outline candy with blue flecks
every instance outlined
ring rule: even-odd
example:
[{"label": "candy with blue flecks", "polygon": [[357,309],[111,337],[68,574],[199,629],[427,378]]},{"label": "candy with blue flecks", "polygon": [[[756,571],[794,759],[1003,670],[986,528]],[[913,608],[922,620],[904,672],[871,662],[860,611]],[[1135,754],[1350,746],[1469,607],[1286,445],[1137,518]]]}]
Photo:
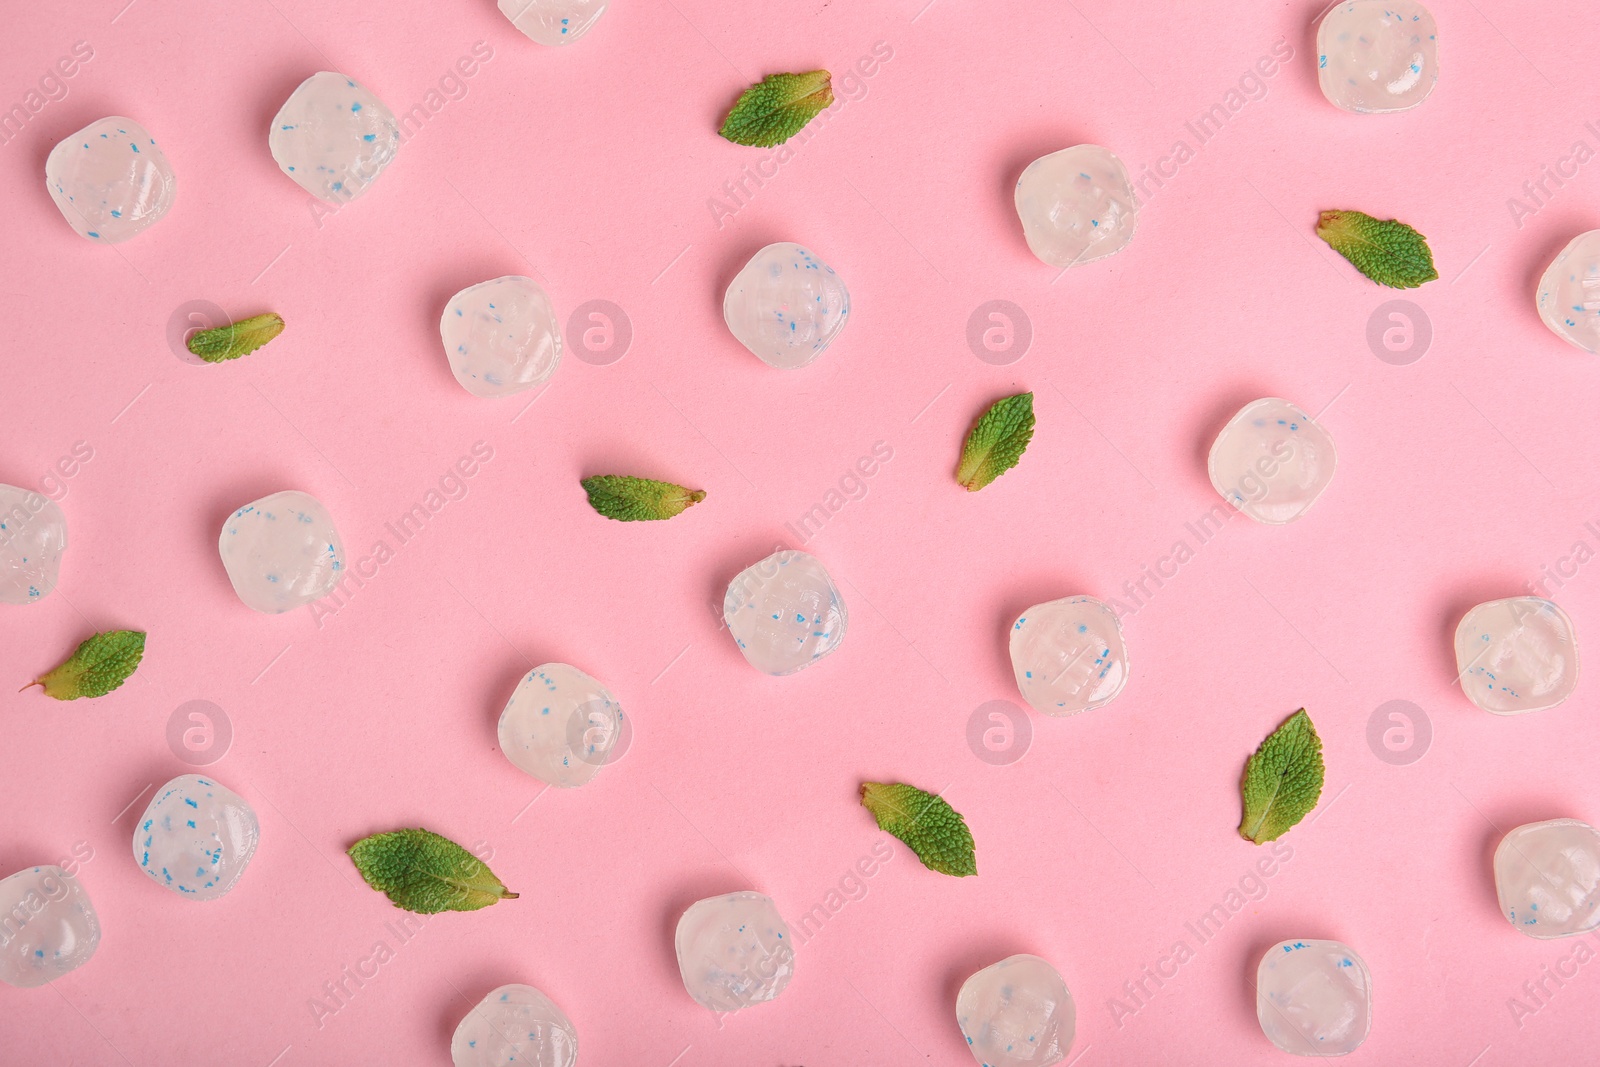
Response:
[{"label": "candy with blue flecks", "polygon": [[1574,237],[1553,260],[1542,276],[1537,291],[1536,306],[1542,321],[1560,338],[1589,353],[1600,353],[1600,230],[1592,230]]},{"label": "candy with blue flecks", "polygon": [[1075,1037],[1075,1003],[1060,973],[1047,961],[1031,953],[1008,957],[971,975],[961,986],[956,1003],[957,1022],[975,1059],[986,1067],[1050,1067],[1066,1058]]},{"label": "candy with blue flecks", "polygon": [[1265,398],[1246,405],[1226,425],[1215,440],[1208,457],[1208,473],[1213,486],[1225,500],[1256,521],[1266,524],[1284,524],[1302,517],[1331,483],[1338,462],[1330,435],[1299,407],[1279,398]]},{"label": "candy with blue flecks", "polygon": [[607,9],[608,0],[498,0],[499,10],[525,35],[539,44],[550,46],[561,46],[572,42],[588,32]]},{"label": "candy with blue flecks", "polygon": [[1525,596],[1486,602],[1471,609],[1459,622],[1454,639],[1460,685],[1465,695],[1482,709],[1498,715],[1513,715],[1552,708],[1567,699],[1574,692],[1578,678],[1578,650],[1573,624],[1564,611],[1551,600]]},{"label": "candy with blue flecks", "polygon": [[1009,650],[1018,689],[1032,708],[1046,715],[1066,716],[1103,706],[1120,694],[1129,676],[1129,660],[1118,617],[1107,604],[1090,596],[1072,596],[1032,606],[1011,624]]},{"label": "candy with blue flecks", "polygon": [[591,780],[605,763],[622,733],[623,711],[604,685],[579,669],[563,663],[547,663],[533,669],[522,679],[502,712],[498,724],[498,738],[503,753],[518,768],[540,780],[559,787],[577,787]]},{"label": "candy with blue flecks", "polygon": [[848,628],[848,611],[837,587],[820,561],[808,553],[782,549],[741,572],[728,586],[723,607],[724,619],[743,656],[754,668],[775,677],[795,673],[838,649]]},{"label": "candy with blue flecks", "polygon": [[765,363],[779,369],[798,369],[814,361],[844,328],[850,309],[849,293],[842,279],[831,267],[801,245],[781,241],[760,249],[734,278],[724,296],[724,319],[735,338]]},{"label": "candy with blue flecks", "polygon": [[0,880],[0,979],[15,987],[33,988],[54,980],[85,964],[93,956],[102,935],[96,912],[79,880],[57,865],[44,865],[25,869]]},{"label": "candy with blue flecks", "polygon": [[214,900],[234,889],[254,854],[260,836],[257,815],[244,799],[207,776],[181,775],[160,787],[136,824],[131,846],[138,866],[156,883],[189,900]]},{"label": "candy with blue flecks", "polygon": [[1372,979],[1364,960],[1348,946],[1332,940],[1289,940],[1269,948],[1258,965],[1256,985],[1258,1020],[1265,1035],[1281,1050],[1295,1055],[1332,1057],[1350,1054],[1366,1040],[1371,1026]]},{"label": "candy with blue flecks", "polygon": [[687,908],[676,928],[675,947],[684,986],[694,1000],[714,1012],[731,1012],[774,999],[784,990],[794,975],[794,951],[788,926],[769,897],[755,892],[737,892],[701,900]]},{"label": "candy with blue flecks", "polygon": [[454,1032],[451,1044],[453,1067],[573,1067],[577,1062],[578,1036],[575,1027],[557,1005],[538,989],[524,984],[507,984],[494,989],[464,1017]]},{"label": "candy with blue flecks", "polygon": [[262,613],[282,613],[310,603],[330,593],[343,575],[345,555],[341,539],[326,508],[317,499],[304,492],[290,490],[269,495],[238,508],[223,524],[219,540],[219,553],[235,591],[246,605]]},{"label": "candy with blue flecks", "polygon": [[1433,90],[1438,78],[1437,28],[1431,12],[1415,0],[1337,0],[1326,11],[1318,24],[1317,39],[1319,85],[1326,98],[1338,108],[1357,113],[1386,113],[1410,109],[1422,103]]},{"label": "candy with blue flecks", "polygon": [[174,170],[147,130],[129,118],[114,115],[95,122],[59,142],[48,155],[45,167],[47,190],[69,225],[78,233],[94,242],[113,244],[130,239],[164,217],[174,202],[176,182]]},{"label": "candy with blue flecks", "polygon": [[470,394],[490,398],[508,396],[544,384],[554,375],[562,355],[562,338],[553,305],[544,290],[528,277],[506,276],[464,288],[448,301],[440,321],[440,336],[454,377]]},{"label": "candy with blue flecks", "polygon": [[1081,144],[1049,154],[1033,161],[1022,173],[1015,188],[1014,201],[1027,244],[1038,259],[1054,267],[1067,268],[1089,263],[1121,251],[1132,239],[1137,228],[1139,206],[1125,166],[1113,152],[1099,145]]},{"label": "candy with blue flecks", "polygon": [[1600,832],[1588,824],[1574,819],[1557,819],[1522,825],[1508,833],[1497,847],[1493,861],[1499,907],[1512,925],[1532,938],[1549,939],[1573,936],[1600,927]]},{"label": "candy with blue flecks", "polygon": [[19,605],[33,603],[46,597],[57,585],[61,558],[67,546],[67,529],[65,515],[59,506],[39,492],[0,483],[0,603]]},{"label": "candy with blue flecks", "polygon": [[364,194],[395,156],[400,142],[399,126],[393,113],[374,94],[343,74],[324,71],[310,76],[295,89],[271,122],[268,147],[281,169],[307,192],[326,201],[346,203]]}]

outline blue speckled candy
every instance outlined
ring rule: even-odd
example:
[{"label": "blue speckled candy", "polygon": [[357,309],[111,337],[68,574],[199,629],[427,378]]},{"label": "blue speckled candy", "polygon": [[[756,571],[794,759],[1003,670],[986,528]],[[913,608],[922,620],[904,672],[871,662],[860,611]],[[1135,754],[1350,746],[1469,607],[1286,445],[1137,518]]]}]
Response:
[{"label": "blue speckled candy", "polygon": [[1541,277],[1536,296],[1536,306],[1542,321],[1559,337],[1586,352],[1600,352],[1600,230],[1590,230],[1572,239],[1554,259]]},{"label": "blue speckled candy", "polygon": [[559,46],[571,43],[588,32],[606,10],[608,0],[498,0],[498,8],[522,33],[535,42],[549,46]]},{"label": "blue speckled candy", "polygon": [[264,613],[283,613],[328,595],[344,575],[345,557],[342,541],[327,509],[315,498],[304,492],[291,490],[273,494],[240,507],[224,522],[219,539],[219,553],[236,593],[247,606]]},{"label": "blue speckled candy", "polygon": [[1336,941],[1307,939],[1280,942],[1267,950],[1259,963],[1256,979],[1258,1021],[1265,1035],[1282,1051],[1301,1056],[1338,1057],[1352,1052],[1366,1040],[1371,1026],[1372,977],[1363,959],[1346,945]]},{"label": "blue speckled candy", "polygon": [[314,74],[298,86],[272,120],[268,142],[273,157],[288,176],[313,196],[336,203],[348,202],[364,194],[395,155],[400,142],[400,130],[394,114],[376,96],[345,75],[325,71]]},{"label": "blue speckled candy", "polygon": [[744,657],[755,668],[769,675],[780,676],[795,673],[838,649],[848,629],[848,610],[836,586],[821,561],[807,553],[782,549],[742,571],[730,584],[724,598],[723,614],[730,633]]},{"label": "blue speckled candy", "polygon": [[971,975],[960,988],[956,1003],[957,1022],[975,1059],[985,1067],[1050,1067],[1063,1061],[1075,1040],[1076,1005],[1061,975],[1048,961],[1031,954],[1018,954],[1002,960]]},{"label": "blue speckled candy", "polygon": [[47,190],[72,229],[91,241],[110,244],[126,241],[161,219],[174,203],[176,180],[172,166],[147,130],[129,118],[114,116],[96,121],[59,142],[50,153],[45,166]]},{"label": "blue speckled candy", "polygon": [[546,383],[557,370],[562,352],[562,340],[553,305],[544,290],[529,277],[505,276],[467,287],[456,294],[447,304],[440,320],[440,336],[452,373],[465,390],[477,396],[489,398],[508,396]]},{"label": "blue speckled candy", "polygon": [[253,809],[238,795],[205,776],[181,775],[160,787],[136,825],[132,843],[134,857],[139,866],[156,883],[190,900],[213,900],[233,890],[252,857],[259,839],[259,824]]},{"label": "blue speckled candy", "polygon": [[801,368],[816,359],[844,328],[851,307],[847,287],[834,270],[806,249],[794,243],[780,242],[766,246],[756,253],[730,284],[724,299],[724,317],[729,330],[750,351],[771,366],[783,369]]},{"label": "blue speckled candy", "polygon": [[452,1067],[574,1067],[577,1061],[578,1036],[575,1028],[558,1006],[535,987],[519,984],[507,984],[494,989],[466,1015],[456,1029],[451,1043]]},{"label": "blue speckled candy", "polygon": [[27,868],[0,881],[0,979],[16,987],[31,988],[53,981],[87,962],[100,944],[101,931],[95,910],[78,879],[54,864]]},{"label": "blue speckled candy", "polygon": [[61,507],[38,492],[0,483],[0,603],[21,605],[37,602],[50,593],[57,583],[61,558],[67,546],[66,520]]}]

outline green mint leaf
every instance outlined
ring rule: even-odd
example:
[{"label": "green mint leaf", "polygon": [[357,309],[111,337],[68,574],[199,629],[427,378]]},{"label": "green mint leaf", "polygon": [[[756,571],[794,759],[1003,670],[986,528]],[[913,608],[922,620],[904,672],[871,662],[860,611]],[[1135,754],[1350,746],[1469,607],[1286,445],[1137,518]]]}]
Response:
[{"label": "green mint leaf", "polygon": [[1028,392],[999,399],[979,418],[967,437],[956,474],[957,481],[970,491],[980,490],[1017,464],[1030,442],[1035,424],[1032,393]]},{"label": "green mint leaf", "polygon": [[977,875],[974,840],[962,816],[940,797],[907,784],[867,782],[860,787],[861,802],[874,816],[880,829],[893,835],[907,845],[930,870],[957,877]]},{"label": "green mint leaf", "polygon": [[188,339],[187,346],[190,352],[208,363],[217,363],[238,358],[254,351],[271,341],[283,331],[285,322],[277,313],[266,313],[227,325],[197,332]]},{"label": "green mint leaf", "polygon": [[386,894],[396,906],[416,913],[431,914],[447,911],[475,911],[505,899],[516,898],[481,860],[449,839],[419,828],[375,834],[358,841],[346,851],[369,886]]},{"label": "green mint leaf", "polygon": [[1401,289],[1417,287],[1438,277],[1426,238],[1411,226],[1396,220],[1380,220],[1359,211],[1347,210],[1331,210],[1320,213],[1316,234],[1368,278],[1381,285]]},{"label": "green mint leaf", "polygon": [[1265,739],[1247,762],[1241,785],[1243,816],[1239,829],[1241,836],[1258,844],[1275,840],[1301,821],[1317,804],[1324,782],[1324,766],[1321,741],[1305,709],[1299,709]]},{"label": "green mint leaf", "polygon": [[743,92],[725,119],[719,135],[735,143],[749,146],[772,147],[783,143],[792,137],[833,101],[830,73],[824,69],[803,73],[782,73],[770,75]]},{"label": "green mint leaf", "polygon": [[580,483],[586,492],[591,506],[604,517],[620,521],[642,521],[670,519],[705,498],[705,491],[693,490],[671,483],[629,476],[607,475],[585,478]]},{"label": "green mint leaf", "polygon": [[25,687],[41,686],[47,696],[60,700],[101,697],[118,688],[139,667],[145,647],[146,633],[141,631],[119,630],[98,633],[83,641],[66,661]]}]

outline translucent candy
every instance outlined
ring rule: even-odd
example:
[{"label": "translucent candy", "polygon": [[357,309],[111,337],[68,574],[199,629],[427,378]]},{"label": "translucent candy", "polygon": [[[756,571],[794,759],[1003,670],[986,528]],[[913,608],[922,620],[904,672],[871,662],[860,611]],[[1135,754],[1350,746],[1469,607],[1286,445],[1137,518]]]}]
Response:
[{"label": "translucent candy", "polygon": [[846,285],[833,269],[804,248],[791,242],[772,243],[756,253],[730,284],[724,298],[724,319],[730,331],[746,348],[769,365],[781,369],[795,369],[813,362],[843,329],[849,316],[850,300]]},{"label": "translucent candy", "polygon": [[401,137],[396,117],[376,96],[343,74],[324,71],[310,76],[295,89],[274,118],[269,132],[269,146],[274,159],[288,176],[313,196],[331,202],[348,202],[364,194],[395,156]]},{"label": "translucent candy", "polygon": [[525,772],[554,786],[575,787],[590,781],[603,766],[622,732],[623,711],[603,684],[573,666],[560,663],[547,663],[532,670],[519,684],[499,718],[498,733],[501,749],[512,763]]},{"label": "translucent candy", "polygon": [[1106,705],[1122,691],[1128,679],[1129,663],[1119,621],[1110,606],[1089,596],[1072,596],[1033,606],[1012,624],[1009,640],[1010,655],[1018,688],[1028,703],[1040,713],[1063,717]]},{"label": "translucent candy", "polygon": [[1587,352],[1600,352],[1600,230],[1591,230],[1576,237],[1557,255],[1543,274],[1537,290],[1536,305],[1542,321],[1560,338]]},{"label": "translucent candy", "polygon": [[92,957],[102,936],[96,912],[80,882],[59,866],[47,865],[25,869],[0,881],[0,979],[15,987],[33,988],[54,980],[83,965]]},{"label": "translucent candy", "polygon": [[57,584],[61,559],[67,545],[67,528],[64,514],[59,506],[40,493],[0,483],[0,603],[17,605],[34,603],[48,595]]},{"label": "translucent candy", "polygon": [[573,1025],[557,1005],[535,987],[509,983],[493,990],[463,1018],[454,1033],[451,1044],[453,1067],[573,1067],[577,1062],[578,1036]]},{"label": "translucent candy", "polygon": [[1049,962],[1035,955],[1021,954],[1004,959],[971,975],[962,986],[956,1002],[957,1021],[975,1059],[986,1067],[1049,1067],[1064,1060],[1075,1038],[1075,1003],[1062,977]]},{"label": "translucent candy", "polygon": [[112,244],[130,239],[164,217],[174,203],[176,183],[174,170],[147,130],[129,118],[113,116],[95,122],[57,143],[47,158],[45,168],[47,189],[66,220],[78,234],[95,241]]},{"label": "translucent candy", "polygon": [[1280,1049],[1296,1055],[1327,1057],[1347,1055],[1362,1044],[1370,1032],[1372,980],[1366,965],[1360,956],[1341,942],[1322,940],[1295,940],[1278,943],[1263,955],[1257,973],[1257,1016],[1264,1034]]},{"label": "translucent candy", "polygon": [[481,397],[506,397],[545,383],[554,375],[562,354],[562,340],[553,305],[544,290],[528,277],[504,276],[463,289],[448,302],[439,324],[442,341],[454,377],[468,392]]},{"label": "translucent candy", "polygon": [[182,775],[160,787],[136,825],[132,843],[133,854],[141,869],[158,884],[190,900],[214,900],[233,890],[254,854],[259,838],[259,824],[253,809],[239,796],[211,779],[195,775]]},{"label": "translucent candy", "polygon": [[1433,90],[1438,77],[1437,28],[1429,10],[1413,0],[1338,0],[1322,15],[1317,34],[1319,84],[1326,99],[1344,110],[1361,113],[1382,113],[1406,110],[1422,103]]},{"label": "translucent candy", "polygon": [[606,10],[608,0],[498,0],[498,8],[523,34],[541,45],[556,46],[568,44],[587,33]]},{"label": "translucent candy", "polygon": [[1552,708],[1569,698],[1578,681],[1578,653],[1572,622],[1555,602],[1536,597],[1515,597],[1480,604],[1467,612],[1456,629],[1455,642],[1458,676],[1464,694],[1479,707],[1494,714],[1511,715]]},{"label": "translucent candy", "polygon": [[1254,520],[1267,524],[1285,524],[1303,516],[1330,484],[1338,461],[1331,437],[1300,408],[1279,398],[1265,398],[1246,405],[1222,430],[1209,453],[1208,472],[1213,485],[1225,499]]},{"label": "translucent candy", "polygon": [[344,568],[343,544],[324,505],[308,494],[291,490],[273,494],[241,507],[225,521],[219,540],[219,553],[236,593],[247,606],[264,613],[282,613],[315,601],[332,591]]},{"label": "translucent candy", "polygon": [[819,560],[805,552],[781,550],[741,572],[730,584],[724,600],[724,618],[745,659],[756,669],[777,677],[794,673],[838,649],[848,628],[848,611],[834,583]]},{"label": "translucent candy", "polygon": [[698,901],[685,911],[677,926],[675,942],[681,975],[688,992],[697,1002],[714,1011],[731,1012],[778,997],[794,974],[794,954],[789,929],[770,898],[754,892],[738,892]]},{"label": "translucent candy", "polygon": [[1495,881],[1500,908],[1512,925],[1532,938],[1549,939],[1573,936],[1600,927],[1600,832],[1588,824],[1572,819],[1558,819],[1518,826],[1503,838],[1494,855]]},{"label": "translucent candy", "polygon": [[1019,177],[1015,192],[1015,203],[1027,243],[1037,258],[1052,266],[1065,268],[1089,263],[1121,251],[1133,238],[1137,225],[1139,208],[1126,168],[1117,156],[1101,146],[1084,144],[1051,153],[1032,162]]}]

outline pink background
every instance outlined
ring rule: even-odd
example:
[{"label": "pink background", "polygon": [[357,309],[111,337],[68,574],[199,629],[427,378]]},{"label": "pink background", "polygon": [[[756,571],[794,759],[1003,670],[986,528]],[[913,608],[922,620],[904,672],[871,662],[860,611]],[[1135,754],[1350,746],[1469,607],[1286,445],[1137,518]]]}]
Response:
[{"label": "pink background", "polygon": [[[94,456],[53,486],[72,529],[58,592],[33,608],[1,608],[0,874],[92,849],[80,873],[105,927],[97,957],[49,989],[0,989],[6,1064],[439,1064],[468,1004],[504,981],[537,984],[570,1014],[588,1064],[965,1064],[954,991],[976,968],[1022,950],[1052,959],[1078,999],[1081,1063],[1288,1063],[1258,1030],[1251,981],[1262,950],[1291,935],[1348,941],[1375,975],[1375,1027],[1351,1063],[1511,1064],[1584,1058],[1600,1030],[1600,962],[1527,996],[1577,945],[1523,938],[1497,914],[1489,858],[1500,833],[1527,820],[1600,817],[1591,682],[1562,708],[1510,720],[1477,711],[1454,685],[1450,634],[1464,609],[1565,569],[1556,596],[1584,635],[1600,629],[1600,571],[1573,547],[1599,548],[1595,364],[1540,325],[1531,298],[1541,269],[1572,235],[1600,224],[1598,161],[1517,224],[1506,201],[1591,133],[1599,28],[1586,4],[1436,2],[1445,76],[1423,108],[1395,117],[1352,117],[1320,97],[1309,28],[1321,0],[1235,5],[1097,0],[1027,5],[619,0],[588,37],[563,51],[529,43],[487,1],[68,3],[19,8],[0,41],[0,100],[18,100],[79,40],[95,54],[0,152],[8,225],[0,273],[9,351],[0,481],[36,487],[82,441]],[[1119,598],[1185,538],[1194,554],[1123,622],[1135,670],[1116,704],[1070,720],[1039,719],[1021,761],[989,766],[968,746],[968,721],[986,701],[1014,700],[1004,627],[1026,605],[1076,592]],[[1029,255],[1010,203],[1014,178],[1032,157],[1083,140],[1109,145],[1139,175],[1282,40],[1296,53],[1150,200],[1126,252],[1061,276]],[[633,343],[611,366],[567,358],[538,403],[474,399],[451,379],[436,332],[443,301],[464,285],[510,272],[542,278],[563,318],[592,298],[625,308]],[[128,843],[149,788],[189,769],[167,747],[168,717],[192,698],[223,707],[236,737],[210,772],[257,808],[263,843],[238,889],[218,903],[185,904],[138,873]],[[853,622],[840,652],[799,676],[771,680],[746,667],[717,619],[722,590],[882,441],[894,455],[808,544],[840,581]],[[361,201],[319,214],[267,154],[266,123],[296,83],[319,68],[351,74],[400,113],[444,82],[456,90]],[[257,615],[235,599],[215,551],[221,518],[248,499],[295,486],[326,502],[354,559],[383,538],[396,555],[334,614]],[[1331,489],[1303,522],[1275,529],[1237,519],[1202,546],[1184,528],[1218,502],[1203,469],[1209,440],[1238,405],[1269,394],[1321,411],[1342,458]],[[719,1022],[684,995],[670,944],[677,914],[696,897],[748,887],[769,893],[792,922],[817,904],[828,914],[781,999]],[[520,673],[544,660],[570,661],[608,682],[634,721],[632,748],[587,788],[546,794],[498,753],[493,724]],[[74,236],[45,194],[42,162],[56,140],[108,113],[148,126],[179,173],[176,208],[155,228],[114,250]],[[813,368],[780,374],[754,360],[721,326],[721,290],[750,254],[774,239],[806,243],[849,282],[853,322]],[[1208,944],[1186,930],[1268,854],[1237,837],[1239,767],[1266,732],[1304,705],[1324,736],[1329,777],[1319,812],[1284,838],[1290,857]],[[403,944],[387,925],[404,915],[362,884],[341,851],[364,834],[420,823],[479,850],[521,898],[475,914],[435,916]],[[1433,322],[1433,347],[1409,367],[1380,362],[1364,340],[1368,316],[1389,298],[1313,237],[1317,211],[1334,206],[1404,218],[1429,235],[1442,278],[1408,295]],[[726,144],[714,131],[741,86],[775,70],[848,69],[881,41],[893,54],[731,218],[706,204],[769,152]],[[904,847],[860,884],[846,876],[881,836],[854,796],[863,778],[942,788],[976,834],[980,877],[954,881],[925,871]],[[13,692],[98,628],[148,629],[145,664],[114,696],[64,705]],[[984,404],[1025,387],[1037,393],[1038,431],[1022,465],[977,496],[952,482],[961,437]],[[231,366],[181,363],[165,340],[172,312],[191,300],[286,317],[283,337]],[[577,479],[607,471],[655,475],[707,489],[708,501],[667,524],[610,524],[588,509]],[[1032,320],[1033,346],[1010,367],[981,363],[965,342],[967,317],[989,299],[1014,300]],[[1381,762],[1366,740],[1375,708],[1413,700],[1432,722],[1432,749],[1407,767]],[[480,440],[494,456],[409,544],[385,531]],[[334,1012],[310,1003],[383,941],[393,955]],[[1182,939],[1194,956],[1139,1004],[1124,989]],[[459,86],[447,75],[482,40],[493,57]]]}]

